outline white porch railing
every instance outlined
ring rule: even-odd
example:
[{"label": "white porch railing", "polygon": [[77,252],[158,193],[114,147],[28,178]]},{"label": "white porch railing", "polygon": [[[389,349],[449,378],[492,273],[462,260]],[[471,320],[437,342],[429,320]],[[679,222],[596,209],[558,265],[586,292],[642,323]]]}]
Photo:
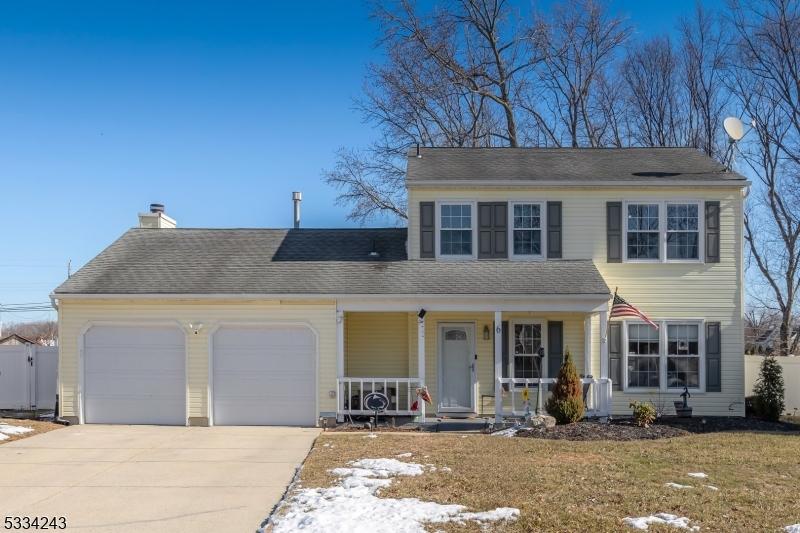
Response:
[{"label": "white porch railing", "polygon": [[419,411],[412,411],[411,407],[416,399],[416,389],[421,386],[421,379],[412,377],[346,377],[337,379],[337,415],[368,415],[374,413],[369,410],[363,409],[364,397],[371,392],[383,392],[389,399],[389,406],[383,414],[387,415],[408,416],[420,415]]},{"label": "white porch railing", "polygon": [[[522,398],[523,392],[528,387],[530,412],[534,414],[540,383],[543,388],[542,393],[543,402],[547,398],[549,386],[555,384],[556,378],[501,378],[500,381],[503,385],[507,385],[508,389],[503,391],[504,398],[510,398],[510,404],[507,409],[505,400],[503,404],[503,416],[524,416],[526,412]],[[581,381],[584,387],[584,395],[587,417],[607,417],[611,414],[612,384],[611,378],[582,378]]]}]

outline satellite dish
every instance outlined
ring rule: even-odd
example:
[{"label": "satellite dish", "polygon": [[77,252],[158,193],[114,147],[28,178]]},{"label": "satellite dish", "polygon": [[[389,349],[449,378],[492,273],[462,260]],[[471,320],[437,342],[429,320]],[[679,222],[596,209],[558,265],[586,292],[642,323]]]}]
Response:
[{"label": "satellite dish", "polygon": [[726,132],[732,141],[735,142],[741,139],[744,135],[744,126],[741,120],[735,117],[728,117],[723,120],[723,125]]}]

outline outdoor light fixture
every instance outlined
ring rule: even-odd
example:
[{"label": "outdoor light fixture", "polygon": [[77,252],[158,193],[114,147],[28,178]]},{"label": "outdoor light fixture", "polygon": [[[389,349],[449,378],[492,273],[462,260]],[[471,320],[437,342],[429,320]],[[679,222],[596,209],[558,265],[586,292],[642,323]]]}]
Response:
[{"label": "outdoor light fixture", "polygon": [[418,313],[418,318],[420,319],[424,319],[424,318],[427,313],[427,311],[423,308],[422,307]]},{"label": "outdoor light fixture", "polygon": [[483,339],[486,340],[490,340],[490,336],[491,334],[490,329],[488,325],[485,325],[483,329]]}]

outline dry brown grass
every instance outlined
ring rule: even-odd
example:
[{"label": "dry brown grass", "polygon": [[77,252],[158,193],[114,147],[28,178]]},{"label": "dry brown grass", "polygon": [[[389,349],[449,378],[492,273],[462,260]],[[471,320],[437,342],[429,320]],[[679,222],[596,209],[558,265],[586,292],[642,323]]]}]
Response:
[{"label": "dry brown grass", "polygon": [[[402,460],[452,467],[452,473],[437,471],[418,477],[399,478],[381,495],[395,497],[413,497],[445,503],[458,503],[479,511],[508,506],[521,509],[520,520],[497,527],[506,531],[623,531],[622,517],[665,512],[686,516],[702,525],[703,530],[732,532],[779,531],[784,526],[800,522],[800,436],[747,433],[704,434],[657,441],[615,442],[578,442],[468,435],[424,434],[381,434],[376,438],[365,438],[363,434],[337,434],[325,433],[317,441],[300,475],[304,487],[329,486],[335,481],[327,470],[361,458],[391,457],[409,451],[414,457]],[[430,530],[479,531],[477,524],[438,524]],[[708,473],[709,480],[692,479],[685,474],[698,471]],[[694,487],[690,489],[673,489],[663,486],[670,481]],[[702,487],[706,483],[720,488],[718,492]],[[662,531],[653,525],[650,531]]]},{"label": "dry brown grass", "polygon": [[33,429],[33,431],[17,435],[9,435],[7,439],[0,441],[0,445],[14,441],[30,437],[38,434],[43,433],[57,429],[63,428],[64,426],[47,421],[40,420],[5,418],[0,418],[0,423],[4,423],[10,425],[27,427]]}]

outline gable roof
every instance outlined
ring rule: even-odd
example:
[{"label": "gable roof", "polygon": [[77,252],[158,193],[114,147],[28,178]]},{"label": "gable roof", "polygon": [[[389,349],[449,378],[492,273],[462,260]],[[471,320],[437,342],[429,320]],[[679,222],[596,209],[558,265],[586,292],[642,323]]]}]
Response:
[{"label": "gable roof", "polygon": [[[486,261],[448,262],[406,259],[406,228],[382,229],[131,229],[55,290],[55,297],[73,294],[138,294],[297,295],[387,294],[410,295],[433,294],[471,295],[588,294],[607,295],[610,291],[591,260],[565,260],[538,262]],[[381,257],[370,258],[373,247]]]},{"label": "gable roof", "polygon": [[594,185],[600,182],[652,182],[656,184],[669,184],[677,182],[697,182],[722,181],[745,185],[748,181],[738,173],[726,171],[723,165],[693,148],[420,148],[418,158],[416,147],[408,151],[408,160],[406,180],[409,185],[443,181],[470,182],[575,182]]},{"label": "gable roof", "polygon": [[36,344],[35,341],[21,335],[13,333],[4,337],[0,338],[0,345],[7,344],[11,342],[9,341],[15,340],[22,344]]}]

